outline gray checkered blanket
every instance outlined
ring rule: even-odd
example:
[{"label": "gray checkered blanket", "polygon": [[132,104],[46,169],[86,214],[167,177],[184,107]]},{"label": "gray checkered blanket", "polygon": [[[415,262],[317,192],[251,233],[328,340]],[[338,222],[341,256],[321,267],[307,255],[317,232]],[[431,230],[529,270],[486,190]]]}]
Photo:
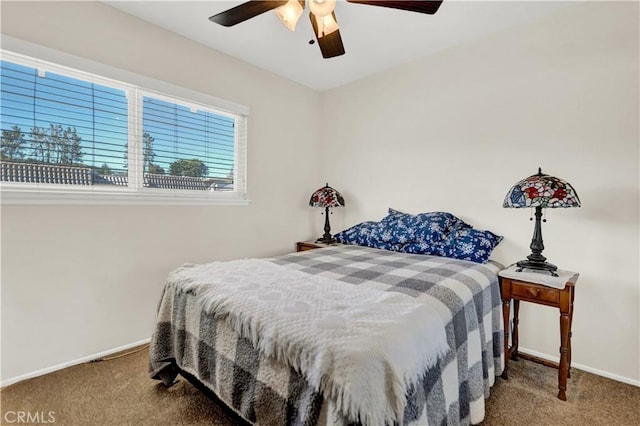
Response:
[{"label": "gray checkered blanket", "polygon": [[[428,425],[478,424],[484,417],[484,400],[504,364],[501,303],[497,277],[500,266],[493,263],[483,265],[465,261],[430,256],[406,254],[356,246],[335,246],[281,256],[269,260],[284,267],[349,283],[404,293],[433,307],[444,320],[450,351],[426,372],[421,382],[409,389],[404,418],[405,424]],[[150,348],[150,376],[169,385],[180,372],[213,393],[243,418],[256,425],[345,425],[350,424],[333,403],[311,386],[299,372],[259,353],[248,340],[239,337],[222,318],[214,318],[204,312],[201,301],[188,292],[166,286],[159,305],[157,321]]]}]

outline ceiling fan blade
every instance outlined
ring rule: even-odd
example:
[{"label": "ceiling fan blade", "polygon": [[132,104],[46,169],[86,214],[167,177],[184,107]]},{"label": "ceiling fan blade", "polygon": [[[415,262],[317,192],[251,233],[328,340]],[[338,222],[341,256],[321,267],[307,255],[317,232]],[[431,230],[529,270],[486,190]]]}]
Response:
[{"label": "ceiling fan blade", "polygon": [[[319,28],[314,14],[311,11],[309,15],[315,35],[323,57],[325,59],[343,55],[345,52],[339,29],[332,32],[321,37],[319,37]],[[337,24],[337,20],[334,12],[332,12],[332,17]]]},{"label": "ceiling fan blade", "polygon": [[392,8],[400,9],[415,12],[429,14],[435,14],[443,0],[404,1],[400,0],[347,0],[347,2]]},{"label": "ceiling fan blade", "polygon": [[254,17],[288,3],[286,0],[280,1],[272,1],[255,0],[247,2],[212,16],[208,18],[211,21],[224,26],[229,27],[245,21]]}]

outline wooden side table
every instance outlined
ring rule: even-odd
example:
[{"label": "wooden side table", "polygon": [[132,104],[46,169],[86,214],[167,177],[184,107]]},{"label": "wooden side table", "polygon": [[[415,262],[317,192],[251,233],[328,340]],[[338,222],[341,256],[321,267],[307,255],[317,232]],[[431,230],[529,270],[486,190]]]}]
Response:
[{"label": "wooden side table", "polygon": [[326,247],[329,247],[330,245],[322,243],[306,241],[307,242],[297,242],[296,245],[296,252],[299,252],[309,250]]},{"label": "wooden side table", "polygon": [[[558,368],[558,398],[566,402],[566,388],[567,380],[570,376],[571,356],[571,328],[573,316],[573,306],[576,280],[579,274],[566,271],[558,271],[560,276],[556,279],[553,287],[532,281],[537,279],[533,273],[518,273],[509,268],[499,273],[502,300],[503,304],[505,367],[501,378],[508,379],[508,359],[516,360],[520,357],[552,367]],[[530,355],[518,353],[518,337],[519,307],[520,301],[535,303],[558,308],[560,312],[560,360],[559,364],[541,359]],[[510,299],[514,299],[514,308],[512,338],[512,347],[509,348]],[[554,279],[545,276],[544,281],[553,281]]]}]

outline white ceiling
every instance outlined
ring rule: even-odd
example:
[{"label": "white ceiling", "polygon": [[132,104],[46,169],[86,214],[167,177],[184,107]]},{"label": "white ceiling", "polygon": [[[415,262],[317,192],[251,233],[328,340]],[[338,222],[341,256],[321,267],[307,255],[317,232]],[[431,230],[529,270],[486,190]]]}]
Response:
[{"label": "white ceiling", "polygon": [[294,33],[280,23],[274,12],[270,11],[232,27],[224,27],[209,21],[208,17],[242,3],[244,1],[105,1],[106,4],[246,62],[317,90],[327,90],[442,50],[471,39],[537,19],[569,3],[554,1],[467,1],[445,0],[434,16],[400,10],[349,3],[343,0],[338,0],[335,10],[346,54],[335,58],[323,59],[317,44],[310,45],[308,41],[315,38],[306,7]]}]

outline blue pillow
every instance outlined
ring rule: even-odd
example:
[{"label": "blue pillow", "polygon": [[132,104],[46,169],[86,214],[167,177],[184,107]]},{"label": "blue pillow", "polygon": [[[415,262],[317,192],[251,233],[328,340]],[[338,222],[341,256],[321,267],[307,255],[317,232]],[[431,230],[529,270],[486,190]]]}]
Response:
[{"label": "blue pillow", "polygon": [[410,215],[410,214],[399,211],[392,208],[389,208],[388,210],[388,214],[385,218],[381,219],[384,220],[391,217],[400,217],[408,215]]},{"label": "blue pillow", "polygon": [[452,214],[445,212],[422,213],[415,215],[405,213],[389,208],[389,214],[379,222],[363,222],[338,233],[333,237],[340,243],[357,245],[407,253],[433,255],[473,261],[479,263],[486,263],[495,247],[502,241],[503,237],[488,231],[477,230]]},{"label": "blue pillow", "polygon": [[475,229],[465,224],[467,226],[459,226],[451,233],[450,240],[450,252],[449,256],[456,259],[467,260],[479,263],[484,263],[488,262],[490,256],[495,247],[503,240],[503,237],[495,234],[489,231],[483,231]]},{"label": "blue pillow", "polygon": [[451,213],[443,212],[439,212],[421,213],[417,215],[406,214],[389,208],[389,215],[381,220],[377,233],[379,237],[382,241],[400,244],[419,243],[434,244],[448,239],[451,231],[454,227],[465,223]]},{"label": "blue pillow", "polygon": [[378,226],[378,222],[369,221],[358,224],[351,227],[334,235],[335,240],[340,243],[367,246],[372,230]]},{"label": "blue pillow", "polygon": [[375,239],[370,239],[366,245],[369,247],[385,250],[392,251],[400,251],[402,247],[402,245],[393,243],[385,242]]},{"label": "blue pillow", "polygon": [[401,245],[383,241],[379,237],[379,222],[374,222],[368,221],[359,224],[333,235],[337,242],[345,244],[357,245],[394,251],[399,251]]},{"label": "blue pillow", "polygon": [[389,214],[380,221],[378,227],[374,232],[375,237],[380,240],[386,242],[398,244],[404,244],[415,241],[415,232],[413,227],[415,220],[415,216],[389,208]]},{"label": "blue pillow", "polygon": [[402,245],[400,251],[404,253],[420,254],[425,255],[431,255],[445,257],[450,257],[451,251],[451,247],[448,239],[435,243],[419,242],[415,242],[409,243]]}]

